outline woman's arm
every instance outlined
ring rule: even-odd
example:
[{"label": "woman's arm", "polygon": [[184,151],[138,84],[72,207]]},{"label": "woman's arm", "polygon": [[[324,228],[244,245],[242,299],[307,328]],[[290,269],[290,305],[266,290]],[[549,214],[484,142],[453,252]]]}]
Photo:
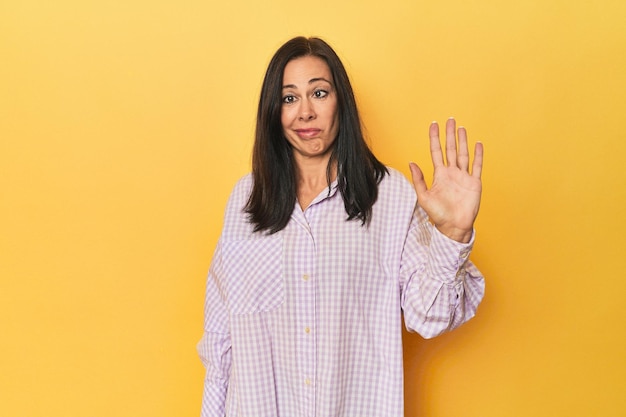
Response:
[{"label": "woman's arm", "polygon": [[222,276],[221,243],[218,243],[209,272],[207,281],[205,305],[204,330],[203,336],[197,347],[199,355],[206,368],[201,417],[223,417],[225,413],[225,402],[231,364],[231,344],[228,323],[228,315],[225,303],[225,289],[220,277]]},{"label": "woman's arm", "polygon": [[418,203],[403,250],[401,269],[401,280],[402,302],[407,328],[418,332],[428,338],[457,327],[475,315],[476,309],[484,294],[484,279],[476,267],[468,260],[474,241],[474,223],[479,209],[482,189],[481,176],[483,157],[483,145],[476,143],[471,173],[466,130],[462,126],[458,130],[458,142],[455,119],[449,119],[446,124],[445,163],[440,141],[438,124],[433,122],[429,130],[431,157],[434,169],[433,182],[430,189],[426,185],[422,171],[415,163],[410,164],[414,188],[417,195]]}]

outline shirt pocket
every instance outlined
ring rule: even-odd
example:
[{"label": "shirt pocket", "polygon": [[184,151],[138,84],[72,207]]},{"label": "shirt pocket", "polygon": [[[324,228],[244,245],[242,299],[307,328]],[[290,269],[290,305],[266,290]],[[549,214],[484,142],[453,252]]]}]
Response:
[{"label": "shirt pocket", "polygon": [[283,241],[281,237],[267,237],[255,239],[227,242],[223,248],[224,272],[226,277],[228,296],[228,309],[234,315],[242,315],[268,312],[279,307],[284,300],[283,265]]}]

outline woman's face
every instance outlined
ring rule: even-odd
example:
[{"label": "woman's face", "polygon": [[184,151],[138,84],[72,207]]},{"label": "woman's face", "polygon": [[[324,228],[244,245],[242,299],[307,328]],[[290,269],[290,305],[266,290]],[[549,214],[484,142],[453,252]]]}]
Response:
[{"label": "woman's face", "polygon": [[292,146],[297,161],[301,162],[307,159],[327,160],[338,132],[337,98],[333,79],[328,66],[324,60],[313,56],[305,56],[291,61],[286,65],[283,77],[281,119],[284,135]]}]

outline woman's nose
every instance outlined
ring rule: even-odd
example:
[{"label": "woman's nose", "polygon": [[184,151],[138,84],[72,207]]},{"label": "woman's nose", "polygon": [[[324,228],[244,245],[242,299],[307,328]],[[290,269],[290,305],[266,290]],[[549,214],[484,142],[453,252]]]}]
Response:
[{"label": "woman's nose", "polygon": [[310,120],[315,118],[315,114],[314,109],[309,100],[302,100],[301,103],[300,114],[299,118],[301,119],[299,120]]}]

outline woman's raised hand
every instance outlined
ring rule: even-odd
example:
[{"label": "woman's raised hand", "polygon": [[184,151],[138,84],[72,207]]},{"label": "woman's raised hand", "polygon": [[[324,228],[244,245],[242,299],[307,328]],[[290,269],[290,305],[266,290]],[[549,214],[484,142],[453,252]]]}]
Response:
[{"label": "woman's raised hand", "polygon": [[414,187],[417,195],[418,203],[426,212],[430,219],[440,232],[454,240],[466,243],[471,239],[474,222],[479,210],[482,186],[481,179],[481,173],[483,161],[483,147],[481,142],[476,143],[471,171],[469,171],[470,159],[468,148],[467,133],[464,127],[459,127],[457,132],[455,119],[451,118],[446,122],[446,133],[445,162],[440,142],[439,127],[436,122],[431,123],[429,131],[431,156],[434,169],[433,182],[429,190],[422,171],[415,163],[411,162],[410,166]]}]

